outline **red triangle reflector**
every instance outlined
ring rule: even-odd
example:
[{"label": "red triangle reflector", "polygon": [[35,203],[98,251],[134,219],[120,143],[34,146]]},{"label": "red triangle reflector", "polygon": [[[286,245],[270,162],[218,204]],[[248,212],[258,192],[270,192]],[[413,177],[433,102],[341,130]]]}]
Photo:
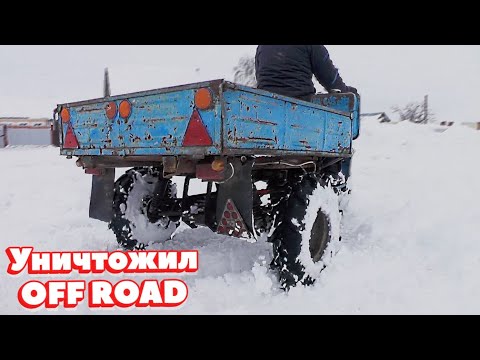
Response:
[{"label": "red triangle reflector", "polygon": [[203,122],[197,109],[194,110],[188,124],[183,141],[183,146],[208,146],[214,144]]},{"label": "red triangle reflector", "polygon": [[64,142],[63,147],[66,148],[70,149],[79,148],[79,144],[77,139],[75,135],[71,126],[68,126]]},{"label": "red triangle reflector", "polygon": [[228,199],[225,206],[223,213],[217,228],[217,233],[230,236],[237,237],[250,237],[248,232],[247,227],[240,213],[232,200]]}]

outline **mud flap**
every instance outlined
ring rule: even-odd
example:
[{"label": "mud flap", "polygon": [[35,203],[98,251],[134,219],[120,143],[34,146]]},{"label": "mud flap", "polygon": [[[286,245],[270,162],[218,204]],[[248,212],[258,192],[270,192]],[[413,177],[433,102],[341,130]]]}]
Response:
[{"label": "mud flap", "polygon": [[89,217],[95,219],[109,223],[112,218],[112,209],[114,189],[115,173],[115,168],[105,168],[102,175],[92,175],[92,182],[90,202],[89,213]]},{"label": "mud flap", "polygon": [[346,182],[349,178],[351,173],[351,163],[352,159],[351,158],[347,158],[342,161],[341,170],[342,173],[345,177]]},{"label": "mud flap", "polygon": [[227,181],[218,186],[216,214],[217,223],[220,223],[225,209],[229,200],[233,202],[245,224],[249,233],[253,234],[252,221],[253,195],[252,177],[251,173],[254,160],[249,158],[244,164],[238,159],[236,158],[231,160],[234,170],[234,175]]}]

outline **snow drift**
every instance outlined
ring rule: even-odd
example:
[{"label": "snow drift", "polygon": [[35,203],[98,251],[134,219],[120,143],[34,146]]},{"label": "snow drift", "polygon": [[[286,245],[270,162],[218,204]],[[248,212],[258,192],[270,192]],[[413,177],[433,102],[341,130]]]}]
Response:
[{"label": "snow drift", "polygon": [[[199,272],[178,275],[189,287],[188,300],[179,308],[134,310],[130,309],[91,310],[83,303],[75,309],[40,310],[33,312],[22,307],[17,300],[17,292],[21,285],[32,278],[41,281],[51,280],[49,276],[8,275],[6,271],[9,261],[4,250],[1,255],[0,308],[1,314],[58,313],[85,314],[402,314],[480,314],[480,224],[480,199],[478,155],[480,151],[480,132],[460,126],[454,126],[443,132],[435,131],[432,127],[407,123],[391,124],[363,122],[361,137],[355,141],[355,153],[350,184],[353,191],[345,208],[341,230],[342,242],[313,287],[297,287],[286,293],[279,289],[275,275],[268,269],[271,258],[271,245],[262,240],[254,243],[218,235],[205,228],[191,229],[181,226],[172,240],[154,245],[154,249],[199,250]],[[0,150],[0,239],[3,249],[12,246],[32,246],[38,251],[116,250],[117,246],[114,235],[104,223],[87,218],[91,179],[75,163],[60,156],[57,147],[8,147]],[[98,276],[68,274],[60,279],[90,279]],[[101,275],[102,279],[117,281],[122,278],[114,275]],[[139,281],[147,277],[136,275],[129,278]],[[176,178],[180,188],[182,179]]]}]

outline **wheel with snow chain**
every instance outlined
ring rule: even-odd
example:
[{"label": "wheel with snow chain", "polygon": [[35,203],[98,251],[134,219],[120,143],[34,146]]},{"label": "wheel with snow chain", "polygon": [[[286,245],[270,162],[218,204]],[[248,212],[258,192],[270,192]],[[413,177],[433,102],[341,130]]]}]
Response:
[{"label": "wheel with snow chain", "polygon": [[304,285],[312,285],[325,266],[325,261],[329,254],[329,245],[338,243],[340,236],[340,213],[337,193],[325,180],[314,174],[308,174],[303,176],[299,182],[294,185],[289,197],[285,202],[281,221],[274,231],[270,239],[273,244],[273,253],[272,268],[278,271],[280,285],[286,290],[300,283]]},{"label": "wheel with snow chain", "polygon": [[113,210],[113,215],[109,227],[115,234],[120,247],[125,250],[143,250],[151,242],[161,242],[169,239],[179,225],[180,221],[173,221],[168,217],[163,217],[154,223],[150,222],[147,216],[147,209],[148,203],[151,198],[156,185],[160,181],[167,182],[167,196],[171,198],[176,198],[176,187],[171,180],[161,178],[161,169],[150,167],[140,167],[131,169],[117,179],[114,185]]}]

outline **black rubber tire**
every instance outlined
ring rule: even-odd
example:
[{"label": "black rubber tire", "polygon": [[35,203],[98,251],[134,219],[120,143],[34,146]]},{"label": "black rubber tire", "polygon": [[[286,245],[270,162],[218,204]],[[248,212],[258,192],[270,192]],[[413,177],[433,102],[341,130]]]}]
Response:
[{"label": "black rubber tire", "polygon": [[[299,182],[293,185],[292,190],[282,210],[282,220],[271,236],[270,240],[273,244],[273,259],[271,265],[272,269],[278,271],[279,279],[282,288],[286,290],[300,283],[304,285],[312,285],[316,280],[305,272],[305,267],[299,259],[301,249],[302,239],[301,231],[305,230],[305,218],[307,211],[309,201],[308,197],[312,194],[317,187],[323,187],[327,186],[327,182],[314,174],[308,174],[303,176]],[[331,228],[330,219],[320,207],[311,230],[310,239],[310,254],[314,263],[323,259],[327,247],[331,240]]]},{"label": "black rubber tire", "polygon": [[[112,220],[109,224],[109,228],[115,233],[117,241],[121,248],[126,251],[133,250],[144,250],[146,245],[134,238],[132,232],[132,226],[136,226],[124,216],[127,208],[127,201],[130,193],[134,187],[138,177],[150,176],[155,181],[167,181],[168,183],[170,194],[173,185],[172,181],[168,179],[162,179],[161,176],[160,170],[152,167],[139,167],[130,169],[124,174],[118,178],[114,185],[113,210]],[[175,224],[178,226],[179,222]]]}]

